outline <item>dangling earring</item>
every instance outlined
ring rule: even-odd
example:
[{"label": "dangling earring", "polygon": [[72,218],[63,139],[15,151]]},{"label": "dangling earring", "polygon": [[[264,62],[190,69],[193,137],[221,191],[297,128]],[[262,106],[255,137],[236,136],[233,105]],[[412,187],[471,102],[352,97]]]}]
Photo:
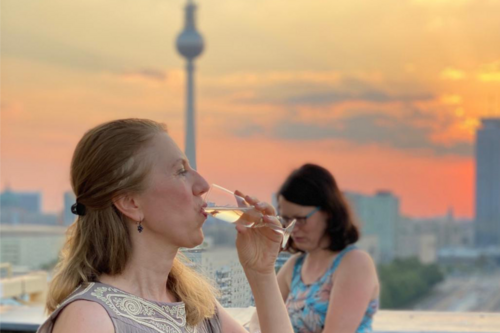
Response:
[{"label": "dangling earring", "polygon": [[144,218],[138,222],[138,224],[137,229],[139,233],[142,233],[143,229],[144,229],[142,225],[143,224],[141,224],[144,219]]}]

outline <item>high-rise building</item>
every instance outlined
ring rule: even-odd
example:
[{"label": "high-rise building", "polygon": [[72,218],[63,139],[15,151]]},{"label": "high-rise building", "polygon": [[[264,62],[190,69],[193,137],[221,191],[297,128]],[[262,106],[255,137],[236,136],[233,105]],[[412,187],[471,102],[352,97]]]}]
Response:
[{"label": "high-rise building", "polygon": [[475,202],[476,246],[483,247],[495,246],[500,248],[500,118],[485,118],[481,120],[481,127],[477,130],[476,135],[475,155],[476,163],[476,187]]},{"label": "high-rise building", "polygon": [[397,224],[400,218],[399,198],[387,191],[378,191],[375,195],[371,196],[354,193],[344,193],[354,211],[356,217],[361,223],[362,232],[362,237],[373,235],[377,236],[378,240],[378,253],[380,262],[389,262],[393,260],[395,256],[396,242],[396,230]]}]

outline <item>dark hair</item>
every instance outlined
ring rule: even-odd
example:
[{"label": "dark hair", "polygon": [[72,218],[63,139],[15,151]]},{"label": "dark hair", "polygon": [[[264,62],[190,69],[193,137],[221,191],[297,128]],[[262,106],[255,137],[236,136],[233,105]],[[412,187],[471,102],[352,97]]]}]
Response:
[{"label": "dark hair", "polygon": [[[353,218],[348,204],[338,187],[334,178],[330,172],[324,168],[320,166],[312,164],[306,164],[301,167],[290,174],[278,192],[278,196],[281,195],[288,201],[292,203],[304,206],[316,206],[328,214],[327,227],[325,233],[330,239],[330,243],[328,249],[332,251],[341,251],[349,245],[355,243],[359,239],[360,235],[358,228]],[[294,241],[290,239],[286,249],[291,253],[303,252],[295,247]]]}]

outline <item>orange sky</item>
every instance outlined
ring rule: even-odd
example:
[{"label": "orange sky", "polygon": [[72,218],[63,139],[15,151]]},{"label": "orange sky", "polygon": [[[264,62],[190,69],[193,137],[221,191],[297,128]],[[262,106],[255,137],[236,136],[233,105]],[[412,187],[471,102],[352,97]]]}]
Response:
[{"label": "orange sky", "polygon": [[[474,179],[473,140],[479,117],[499,112],[500,96],[500,0],[341,0],[337,1],[261,0],[249,1],[199,0],[198,25],[207,43],[206,51],[197,62],[198,168],[209,181],[257,195],[267,200],[291,170],[306,162],[316,162],[331,169],[343,189],[370,194],[379,189],[389,189],[399,196],[403,213],[412,216],[443,215],[451,206],[458,216],[471,217],[473,213]],[[73,0],[47,0],[42,3],[25,0],[6,0],[1,3],[2,54],[1,61],[1,187],[9,185],[15,190],[40,190],[44,192],[43,207],[48,212],[62,209],[62,192],[69,189],[69,163],[73,149],[84,131],[103,121],[126,117],[144,117],[166,122],[174,138],[183,146],[184,62],[175,52],[174,41],[182,26],[182,1],[152,0]]]}]

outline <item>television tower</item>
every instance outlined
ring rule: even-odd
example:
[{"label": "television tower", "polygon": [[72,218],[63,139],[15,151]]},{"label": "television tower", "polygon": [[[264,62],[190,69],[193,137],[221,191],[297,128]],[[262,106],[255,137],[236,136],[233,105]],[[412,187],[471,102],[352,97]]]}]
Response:
[{"label": "television tower", "polygon": [[194,89],[194,59],[200,55],[204,48],[204,43],[203,38],[196,29],[195,22],[195,16],[196,6],[192,0],[189,0],[185,8],[185,24],[184,29],[178,36],[176,44],[178,52],[187,60],[186,68],[187,76],[186,112],[186,120],[185,153],[189,161],[192,168],[196,169],[196,129],[195,122]]}]

